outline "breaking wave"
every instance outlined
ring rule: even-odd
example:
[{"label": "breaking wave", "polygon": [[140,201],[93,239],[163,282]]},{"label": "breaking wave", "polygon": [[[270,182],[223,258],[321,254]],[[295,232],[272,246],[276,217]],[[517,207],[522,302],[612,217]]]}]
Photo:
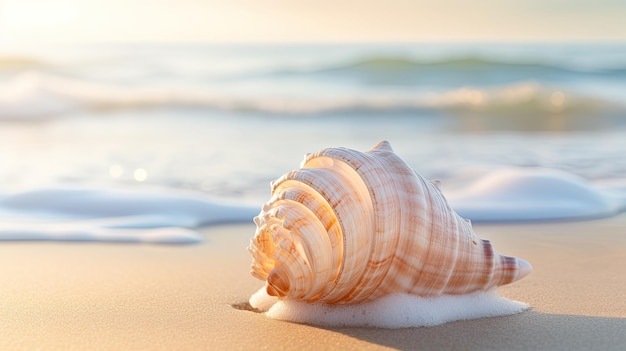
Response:
[{"label": "breaking wave", "polygon": [[507,115],[561,113],[566,114],[612,113],[626,111],[626,106],[617,102],[611,102],[600,98],[574,93],[533,82],[523,82],[491,88],[481,88],[469,87],[453,89],[439,93],[417,94],[410,96],[399,96],[337,97],[333,98],[317,97],[304,98],[264,97],[250,98],[227,96],[203,88],[161,88],[105,84],[35,72],[25,72],[0,85],[0,119],[31,119],[52,117],[83,110],[93,110],[136,109],[158,107],[196,107],[224,111],[257,113],[292,116],[318,114],[383,113],[473,113]]},{"label": "breaking wave", "polygon": [[622,75],[626,74],[626,67],[578,67],[571,65],[560,65],[555,63],[526,61],[522,60],[512,60],[494,59],[470,56],[464,57],[443,57],[439,59],[429,60],[418,59],[402,56],[372,56],[358,58],[348,62],[330,65],[322,65],[312,68],[297,70],[291,69],[279,70],[275,73],[290,74],[339,73],[370,74],[405,74],[438,73],[442,71],[467,72],[475,73],[477,71],[508,72],[521,72],[525,74],[540,73],[566,73]]}]

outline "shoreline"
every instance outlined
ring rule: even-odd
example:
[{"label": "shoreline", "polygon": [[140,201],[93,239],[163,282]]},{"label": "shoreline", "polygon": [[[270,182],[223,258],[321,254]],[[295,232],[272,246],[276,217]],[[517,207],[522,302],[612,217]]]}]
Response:
[{"label": "shoreline", "polygon": [[626,215],[622,214],[611,218],[580,222],[505,224],[474,224],[478,237],[491,240],[499,252],[528,260],[533,266],[533,273],[520,281],[498,289],[500,296],[530,304],[533,310],[514,315],[453,322],[433,327],[399,329],[357,328],[324,328],[269,319],[263,314],[232,308],[232,304],[243,303],[264,284],[249,275],[250,256],[245,249],[254,232],[255,224],[215,226],[203,230],[204,243],[196,245],[132,245],[101,243],[7,242],[0,244],[0,325],[2,331],[1,350],[78,350],[148,349],[152,350],[251,349],[293,350],[298,349],[340,349],[351,350],[400,349],[525,350],[529,349],[550,350],[624,349],[626,345],[626,301],[622,298],[626,287],[626,273],[620,263],[626,259]]}]

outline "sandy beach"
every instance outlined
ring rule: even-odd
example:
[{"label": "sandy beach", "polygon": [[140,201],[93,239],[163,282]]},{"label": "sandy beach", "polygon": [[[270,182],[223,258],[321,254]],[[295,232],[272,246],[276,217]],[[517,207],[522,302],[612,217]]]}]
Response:
[{"label": "sandy beach", "polygon": [[203,231],[206,241],[202,244],[178,246],[88,243],[6,242],[0,245],[0,350],[216,350],[229,349],[260,350],[340,349],[347,350],[390,349],[523,350],[626,350],[626,273],[623,262],[626,258],[626,215],[612,218],[585,222],[474,225],[479,237],[491,239],[500,252],[521,257],[532,263],[534,272],[520,282],[500,288],[500,295],[532,304],[533,310],[512,316],[453,322],[435,327],[391,330],[371,328],[341,328],[327,329],[272,320],[261,314],[233,308],[232,304],[242,303],[263,284],[249,275],[250,256],[245,249],[254,231],[254,224],[211,227]]}]

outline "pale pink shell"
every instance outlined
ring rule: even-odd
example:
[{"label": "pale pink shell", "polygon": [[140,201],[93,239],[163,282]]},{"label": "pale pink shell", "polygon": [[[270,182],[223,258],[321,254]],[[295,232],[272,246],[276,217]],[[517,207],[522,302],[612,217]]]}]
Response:
[{"label": "pale pink shell", "polygon": [[343,148],[328,148],[306,156],[301,168],[287,173],[272,184],[272,197],[255,220],[258,228],[249,248],[253,257],[252,275],[265,281],[269,295],[285,298],[328,303],[354,303],[373,300],[387,294],[401,292],[424,296],[436,296],[444,294],[462,294],[489,289],[521,279],[531,271],[530,265],[523,260],[498,254],[488,240],[482,240],[475,235],[469,222],[456,214],[449,205],[436,184],[424,179],[396,155],[388,142],[384,141],[365,153]]}]

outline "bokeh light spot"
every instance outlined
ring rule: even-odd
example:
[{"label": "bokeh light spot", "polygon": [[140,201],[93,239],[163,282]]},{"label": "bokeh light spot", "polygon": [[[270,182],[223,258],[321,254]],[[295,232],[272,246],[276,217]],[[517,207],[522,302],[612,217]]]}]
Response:
[{"label": "bokeh light spot", "polygon": [[139,182],[142,182],[146,180],[148,176],[148,174],[146,170],[142,168],[136,168],[134,172],[134,179]]}]

